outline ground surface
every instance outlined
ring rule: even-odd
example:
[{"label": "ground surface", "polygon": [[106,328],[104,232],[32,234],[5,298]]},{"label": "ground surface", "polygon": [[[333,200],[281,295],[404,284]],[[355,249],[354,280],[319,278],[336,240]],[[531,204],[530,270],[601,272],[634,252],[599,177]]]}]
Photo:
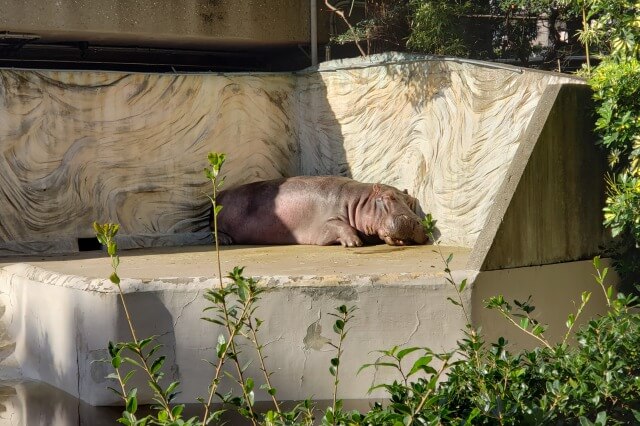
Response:
[{"label": "ground surface", "polygon": [[[224,246],[221,251],[221,263],[223,271],[231,270],[235,266],[245,266],[247,274],[252,276],[279,275],[293,276],[306,275],[368,275],[408,273],[441,275],[445,266],[440,254],[433,245],[398,247],[378,245],[358,248],[306,246]],[[122,251],[119,272],[122,277],[146,279],[150,278],[214,276],[215,272],[215,250],[208,246],[154,248]],[[91,251],[68,256],[46,257],[35,256],[0,258],[0,268],[15,263],[28,263],[53,272],[89,277],[106,278],[111,272],[108,256],[105,251]],[[453,258],[451,269],[464,269],[469,252],[468,248],[440,246],[440,250],[445,258],[452,252]]]}]

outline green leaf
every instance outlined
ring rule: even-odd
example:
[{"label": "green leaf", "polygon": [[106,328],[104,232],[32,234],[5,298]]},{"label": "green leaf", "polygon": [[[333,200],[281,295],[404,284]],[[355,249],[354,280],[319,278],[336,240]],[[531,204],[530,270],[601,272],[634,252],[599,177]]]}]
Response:
[{"label": "green leaf", "polygon": [[397,356],[398,359],[401,360],[407,355],[417,350],[422,349],[419,347],[409,347],[411,348],[406,348],[402,350],[399,351],[396,356]]},{"label": "green leaf", "polygon": [[535,336],[539,336],[545,331],[545,327],[539,324],[536,324],[531,331]]},{"label": "green leaf", "polygon": [[433,368],[428,368],[429,365],[433,358],[432,356],[424,356],[419,358],[419,359],[415,361],[409,373],[408,372],[408,376],[410,376],[421,370],[422,370],[429,373],[433,373]]},{"label": "green leaf", "polygon": [[254,380],[250,377],[246,380],[245,387],[245,391],[248,392],[253,390],[254,388]]},{"label": "green leaf", "polygon": [[168,387],[166,389],[165,393],[168,394],[172,392],[179,386],[180,382],[179,381],[175,381],[171,383],[170,383]]},{"label": "green leaf", "polygon": [[152,365],[150,370],[152,375],[153,373],[154,375],[158,373],[162,367],[166,358],[166,356],[161,356],[155,360]]},{"label": "green leaf", "polygon": [[140,350],[144,349],[144,347],[154,340],[157,337],[155,336],[151,336],[151,337],[143,339],[139,341],[138,346],[140,349]]},{"label": "green leaf", "polygon": [[527,330],[529,325],[529,318],[525,317],[521,319],[520,323],[520,327],[525,330]]},{"label": "green leaf", "polygon": [[333,329],[335,333],[339,334],[343,331],[345,324],[345,323],[343,320],[339,319],[334,323]]},{"label": "green leaf", "polygon": [[122,358],[118,355],[119,356],[116,356],[111,359],[111,363],[113,367],[113,368],[117,369],[120,367],[122,362]]},{"label": "green leaf", "polygon": [[248,298],[249,293],[249,289],[246,282],[243,280],[237,280],[236,282],[238,286],[238,296],[242,302],[246,302]]},{"label": "green leaf", "polygon": [[579,419],[580,425],[583,426],[594,426],[594,424],[585,417],[584,416],[580,416]]},{"label": "green leaf", "polygon": [[575,321],[575,317],[574,314],[569,314],[566,322],[566,326],[569,330],[572,327]]},{"label": "green leaf", "polygon": [[126,408],[127,412],[134,414],[137,410],[137,399],[133,391],[132,391],[127,399]]},{"label": "green leaf", "polygon": [[450,297],[447,297],[447,300],[451,302],[453,304],[457,306],[462,306],[461,304]]},{"label": "green leaf", "polygon": [[331,365],[336,366],[336,367],[339,366],[339,358],[335,357],[330,360]]},{"label": "green leaf", "polygon": [[464,278],[460,284],[459,288],[459,292],[463,292],[463,291],[467,284],[467,280],[465,277],[465,280]]},{"label": "green leaf", "polygon": [[120,283],[120,279],[116,272],[113,272],[110,276],[109,278],[111,282],[117,285],[121,284]]},{"label": "green leaf", "polygon": [[137,361],[129,357],[125,357],[121,358],[126,362],[136,366],[140,368],[143,368],[143,366]]},{"label": "green leaf", "polygon": [[393,363],[383,362],[374,362],[376,363],[371,363],[365,364],[360,367],[358,371],[358,373],[363,370],[370,367],[392,367],[397,369],[398,365]]},{"label": "green leaf", "polygon": [[126,386],[127,383],[135,373],[135,370],[130,370],[125,376],[122,380],[123,384],[125,384]]},{"label": "green leaf", "polygon": [[173,417],[177,419],[179,419],[185,407],[185,405],[184,404],[181,404],[174,406],[172,410],[171,411]]},{"label": "green leaf", "polygon": [[335,377],[336,373],[336,367],[332,365],[329,367],[329,371],[331,375]]}]

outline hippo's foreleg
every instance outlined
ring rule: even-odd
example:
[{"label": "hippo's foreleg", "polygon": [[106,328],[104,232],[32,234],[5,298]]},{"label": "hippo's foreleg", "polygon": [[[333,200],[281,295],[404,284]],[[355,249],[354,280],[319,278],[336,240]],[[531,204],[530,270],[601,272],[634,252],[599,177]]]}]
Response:
[{"label": "hippo's foreleg", "polygon": [[364,244],[357,234],[357,231],[347,223],[339,219],[330,219],[325,224],[316,243],[319,245],[330,245],[339,243],[344,247],[358,247]]},{"label": "hippo's foreleg", "polygon": [[[233,238],[227,234],[223,232],[218,230],[217,234],[218,236],[218,244],[221,245],[230,245],[234,244]],[[214,237],[214,242],[215,240],[215,235]]]}]

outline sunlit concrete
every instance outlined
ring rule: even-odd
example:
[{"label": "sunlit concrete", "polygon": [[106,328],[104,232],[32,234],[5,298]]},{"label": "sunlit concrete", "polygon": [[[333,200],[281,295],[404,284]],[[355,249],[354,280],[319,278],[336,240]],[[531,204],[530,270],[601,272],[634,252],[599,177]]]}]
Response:
[{"label": "sunlit concrete", "polygon": [[[345,346],[342,368],[342,397],[361,399],[374,382],[395,378],[390,370],[367,370],[356,376],[360,366],[376,359],[374,352],[396,345],[429,345],[437,350],[452,350],[466,323],[463,312],[446,300],[457,296],[444,271],[443,256],[454,255],[451,264],[454,280],[472,282],[478,272],[461,270],[468,255],[468,249],[442,247],[437,251],[433,246],[397,247],[380,246],[349,249],[339,247],[285,246],[281,247],[227,248],[220,253],[224,274],[236,265],[246,265],[246,275],[255,277],[266,290],[256,316],[265,320],[261,336],[279,395],[283,399],[296,400],[308,397],[331,398],[333,381],[328,373],[329,361],[335,354],[326,341],[335,340],[330,313],[343,304],[358,307]],[[14,368],[17,375],[47,382],[92,404],[110,404],[118,401],[106,388],[107,364],[94,362],[106,356],[106,342],[130,338],[114,285],[104,278],[110,274],[110,262],[104,251],[57,259],[20,259],[30,262],[4,266],[0,271],[0,280],[3,284],[0,300],[6,311],[2,318],[7,336],[13,336],[14,349],[3,361],[4,369]],[[219,327],[200,319],[208,302],[202,297],[204,292],[219,285],[214,273],[214,254],[210,249],[146,249],[123,252],[120,274],[124,278],[122,285],[139,336],[159,335],[167,358],[168,378],[183,382],[180,401],[190,402],[205,393],[212,370],[202,359],[214,360]],[[259,378],[258,365],[255,361],[247,373]],[[467,288],[462,296],[468,306],[471,293]],[[245,347],[242,351],[249,357],[252,349]]]}]

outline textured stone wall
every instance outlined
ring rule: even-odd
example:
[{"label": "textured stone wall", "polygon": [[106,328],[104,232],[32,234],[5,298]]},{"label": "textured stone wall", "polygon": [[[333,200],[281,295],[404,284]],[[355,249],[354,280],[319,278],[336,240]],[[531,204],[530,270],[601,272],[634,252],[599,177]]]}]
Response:
[{"label": "textured stone wall", "polygon": [[208,151],[231,152],[226,170],[228,185],[292,174],[296,167],[297,149],[289,118],[293,82],[289,75],[278,76],[158,75],[87,72],[43,72],[0,70],[0,253],[23,252],[66,252],[75,250],[76,237],[93,237],[91,223],[95,220],[120,222],[123,234],[137,236],[137,245],[153,245],[191,243],[206,234],[209,186],[202,173]]},{"label": "textured stone wall", "polygon": [[207,152],[214,150],[228,153],[227,187],[246,182],[298,174],[330,174],[350,176],[362,181],[387,183],[407,190],[418,198],[424,211],[434,213],[444,243],[472,248],[485,223],[498,190],[547,85],[582,81],[564,76],[486,64],[437,59],[415,60],[410,57],[384,57],[373,60],[334,63],[316,72],[272,74],[159,75],[88,72],[49,72],[0,70],[0,253],[43,252],[72,252],[77,250],[77,238],[93,237],[92,220],[120,222],[124,247],[197,243],[207,238],[208,186],[202,174]]},{"label": "textured stone wall", "polygon": [[364,181],[380,181],[408,190],[420,200],[423,210],[434,214],[444,243],[472,247],[485,223],[494,199],[533,114],[546,87],[553,83],[582,82],[577,79],[554,74],[523,70],[513,67],[494,68],[489,64],[437,60],[433,61],[418,61],[370,67],[349,67],[350,63],[341,64],[348,69],[329,69],[305,78],[299,86],[301,104],[311,106],[300,110],[301,170],[303,174],[342,174]]}]

